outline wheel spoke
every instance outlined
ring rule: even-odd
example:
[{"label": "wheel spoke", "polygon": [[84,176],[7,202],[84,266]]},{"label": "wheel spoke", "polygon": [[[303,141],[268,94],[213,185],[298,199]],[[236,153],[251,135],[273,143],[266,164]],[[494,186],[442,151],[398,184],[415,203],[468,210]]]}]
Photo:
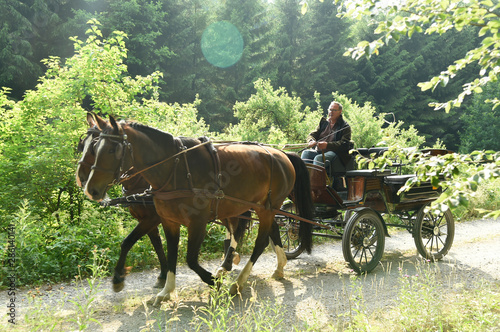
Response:
[{"label": "wheel spoke", "polygon": [[[442,239],[440,235],[439,237],[437,237],[443,246],[444,248],[445,244],[445,243]],[[446,234],[442,234],[445,235],[446,237]]]},{"label": "wheel spoke", "polygon": [[371,246],[370,246],[368,247],[367,248],[368,252],[369,251],[372,258],[374,257],[374,254],[371,249]]},{"label": "wheel spoke", "polygon": [[[357,256],[360,250],[361,249],[357,249],[353,256],[353,258],[354,260]],[[353,248],[356,248],[356,246],[353,246]]]}]

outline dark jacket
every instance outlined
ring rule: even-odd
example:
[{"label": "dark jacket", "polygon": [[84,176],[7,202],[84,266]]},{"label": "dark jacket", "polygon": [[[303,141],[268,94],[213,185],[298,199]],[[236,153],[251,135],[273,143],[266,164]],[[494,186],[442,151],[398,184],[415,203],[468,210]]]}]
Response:
[{"label": "dark jacket", "polygon": [[346,165],[350,160],[352,156],[349,153],[350,149],[352,149],[354,144],[351,139],[351,128],[341,115],[332,129],[333,134],[323,140],[321,136],[320,138],[321,133],[325,130],[329,123],[324,117],[321,119],[319,124],[315,131],[311,132],[307,138],[308,142],[313,141],[324,141],[328,142],[326,150],[335,152],[340,158],[343,164]]}]

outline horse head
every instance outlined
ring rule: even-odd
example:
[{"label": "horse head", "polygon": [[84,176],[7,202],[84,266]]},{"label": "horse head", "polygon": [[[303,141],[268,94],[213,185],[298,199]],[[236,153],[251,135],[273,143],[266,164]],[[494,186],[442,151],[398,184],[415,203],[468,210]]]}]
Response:
[{"label": "horse head", "polygon": [[109,123],[100,124],[105,125],[92,147],[93,152],[95,156],[87,182],[85,186],[85,193],[90,199],[100,201],[104,198],[108,189],[119,180],[120,176],[126,167],[126,152],[130,150],[130,145],[127,140],[127,136],[124,132],[122,127],[111,115]]},{"label": "horse head", "polygon": [[91,168],[95,161],[95,153],[94,146],[99,135],[103,128],[107,128],[107,123],[100,117],[96,114],[92,112],[88,112],[87,115],[88,130],[84,138],[81,138],[78,147],[78,151],[82,153],[82,156],[78,163],[76,174],[76,182],[79,187],[83,188],[85,184],[89,177],[90,171],[91,173]]}]

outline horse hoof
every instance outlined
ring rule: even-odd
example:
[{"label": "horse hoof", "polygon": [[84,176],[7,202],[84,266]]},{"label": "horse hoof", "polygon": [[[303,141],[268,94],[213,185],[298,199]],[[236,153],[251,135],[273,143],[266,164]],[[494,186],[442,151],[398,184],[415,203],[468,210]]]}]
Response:
[{"label": "horse hoof", "polygon": [[277,270],[273,273],[272,278],[274,278],[276,280],[280,280],[284,278],[284,274],[283,271],[279,271]]},{"label": "horse hoof", "polygon": [[239,254],[237,252],[233,252],[233,264],[237,265],[239,264],[241,259]]},{"label": "horse hoof", "polygon": [[215,278],[216,280],[219,279],[223,276],[227,274],[227,270],[223,267],[219,267],[215,273]]},{"label": "horse hoof", "polygon": [[119,283],[113,283],[113,291],[115,292],[119,292],[123,289],[125,285],[123,281]]},{"label": "horse hoof", "polygon": [[166,278],[161,278],[159,277],[156,282],[154,286],[152,287],[155,288],[159,288],[163,289],[165,285],[166,281]]},{"label": "horse hoof", "polygon": [[237,283],[235,283],[231,285],[230,290],[230,294],[233,295],[237,295],[239,292],[240,288]]},{"label": "horse hoof", "polygon": [[167,301],[170,300],[170,295],[160,296],[158,295],[155,300],[153,307],[159,307],[163,301]]}]

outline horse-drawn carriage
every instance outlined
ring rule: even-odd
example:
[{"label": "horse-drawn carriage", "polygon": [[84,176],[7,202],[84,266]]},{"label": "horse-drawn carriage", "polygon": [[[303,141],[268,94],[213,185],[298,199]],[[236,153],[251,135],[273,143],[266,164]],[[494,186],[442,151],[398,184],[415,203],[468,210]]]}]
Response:
[{"label": "horse-drawn carriage", "polygon": [[[425,258],[431,260],[439,260],[450,250],[454,236],[454,219],[449,209],[438,216],[425,208],[441,194],[441,188],[434,188],[430,182],[421,182],[401,191],[402,187],[416,175],[401,175],[389,169],[351,170],[339,175],[343,185],[331,186],[325,167],[308,164],[311,184],[311,192],[315,209],[315,219],[308,221],[313,223],[314,231],[313,235],[318,236],[341,239],[344,258],[357,273],[369,272],[377,266],[383,254],[386,236],[389,236],[388,227],[397,227],[405,229],[412,234],[418,252]],[[303,251],[298,235],[299,229],[298,221],[303,219],[296,215],[293,200],[289,200],[275,217],[280,229],[287,258],[292,259],[298,257]],[[374,149],[359,149],[360,154],[367,156],[373,153],[381,153],[386,149],[376,148]],[[384,220],[383,215],[396,215],[399,222],[391,223]],[[426,150],[430,154],[440,154],[448,152],[443,150]]]},{"label": "horse-drawn carriage", "polygon": [[[113,279],[115,291],[122,290],[125,276],[124,264],[128,250],[144,234],[149,234],[154,244],[158,238],[157,226],[161,223],[164,229],[168,248],[166,261],[159,256],[162,267],[160,278],[165,288],[157,295],[156,304],[170,297],[175,288],[175,274],[181,225],[188,227],[187,264],[206,284],[213,285],[219,280],[220,274],[231,269],[231,259],[237,244],[238,227],[242,224],[240,217],[251,209],[259,219],[259,229],[251,257],[239,274],[230,291],[234,295],[243,287],[255,263],[271,239],[277,258],[277,267],[273,275],[281,279],[287,258],[297,257],[304,250],[310,252],[312,243],[312,228],[328,230],[323,236],[341,236],[344,257],[358,273],[368,272],[377,266],[383,254],[385,237],[388,233],[388,226],[402,226],[413,234],[418,251],[426,258],[439,259],[447,253],[453,241],[454,225],[452,214],[448,210],[440,217],[425,210],[426,206],[438,197],[440,190],[427,183],[421,183],[399,194],[399,190],[412,175],[396,175],[389,171],[371,170],[348,170],[342,177],[341,185],[336,182],[335,188],[327,184],[327,176],[324,167],[305,164],[297,154],[288,153],[260,144],[240,142],[213,144],[209,140],[180,137],[137,123],[124,121],[119,123],[113,118],[108,122],[94,114],[88,114],[89,131],[82,143],[82,155],[77,172],[77,181],[91,200],[102,201],[111,185],[121,183],[127,191],[137,186],[140,177],[151,187],[139,201],[143,206],[146,198],[155,202],[147,211],[148,218],[136,217],[140,223],[124,241]],[[219,219],[228,230],[228,239],[225,260],[214,276],[199,264],[198,257],[208,222]],[[401,217],[402,224],[393,225],[385,222],[381,214],[395,214]],[[283,206],[286,197],[293,198]],[[125,197],[125,203],[135,201]]]}]

